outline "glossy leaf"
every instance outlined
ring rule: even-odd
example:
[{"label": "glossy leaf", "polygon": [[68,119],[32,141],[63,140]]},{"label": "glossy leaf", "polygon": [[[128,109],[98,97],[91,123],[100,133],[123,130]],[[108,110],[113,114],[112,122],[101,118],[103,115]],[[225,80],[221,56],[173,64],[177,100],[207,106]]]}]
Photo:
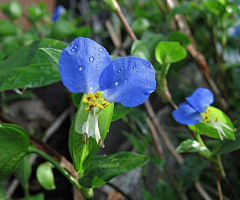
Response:
[{"label": "glossy leaf", "polygon": [[165,41],[159,43],[158,44],[155,50],[155,55],[156,59],[160,64],[165,65],[172,63],[174,63],[179,61],[185,58],[187,54],[185,49],[177,42]]},{"label": "glossy leaf", "polygon": [[114,110],[112,118],[112,121],[115,121],[123,117],[124,116],[130,111],[131,107],[126,107],[119,103],[114,103]]},{"label": "glossy leaf", "polygon": [[100,186],[104,184],[111,179],[117,176],[127,172],[131,170],[142,166],[146,164],[149,160],[149,158],[143,155],[138,154],[130,152],[119,152],[121,153],[117,153],[110,155],[96,156],[92,161],[90,165],[86,170],[83,177],[79,179],[80,184],[85,187],[90,188],[94,188]]},{"label": "glossy leaf", "polygon": [[29,145],[30,140],[29,137],[28,133],[22,128],[16,125],[10,124],[0,124],[0,176],[0,181],[6,178],[12,173],[15,171],[18,165],[25,155]]},{"label": "glossy leaf", "polygon": [[38,181],[44,189],[48,190],[52,190],[56,188],[54,181],[54,175],[52,170],[53,166],[51,163],[47,162],[45,163],[43,163],[39,165],[36,171],[36,176]]},{"label": "glossy leaf", "polygon": [[202,147],[201,147],[200,143],[195,140],[189,139],[188,139],[184,141],[180,143],[181,144],[177,147],[176,151],[179,153],[193,152],[197,152],[201,151]]},{"label": "glossy leaf", "polygon": [[[205,135],[212,138],[220,139],[224,139],[235,140],[235,136],[233,123],[232,122],[227,115],[220,110],[212,106],[210,106],[207,108],[211,110],[210,117],[213,119],[217,119],[217,121],[216,122],[206,123],[202,121],[197,124],[188,126],[190,129],[199,133],[203,135]],[[223,137],[223,134],[227,135],[225,136],[227,137]]]},{"label": "glossy leaf", "polygon": [[[84,109],[88,106],[87,105],[81,101],[77,112],[75,116],[72,124],[70,129],[69,142],[69,149],[71,154],[75,169],[80,172],[83,172],[89,164],[99,149],[99,147],[96,142],[95,138],[91,137],[90,136],[85,144],[83,141],[82,125],[86,122],[89,112]],[[101,134],[101,138],[105,138],[109,130],[110,124],[111,123],[114,106],[114,104],[111,104],[105,108],[99,115],[98,120],[99,129]]]},{"label": "glossy leaf", "polygon": [[150,61],[151,59],[150,53],[145,42],[143,41],[138,40],[136,41],[132,44],[131,51],[131,55],[134,56],[142,58]]},{"label": "glossy leaf", "polygon": [[51,57],[38,48],[52,48],[61,50],[66,47],[65,43],[56,40],[48,39],[41,39],[43,40],[33,42],[33,43],[25,47],[5,60],[0,64],[0,91],[18,88],[32,88],[39,87],[51,84],[61,80],[58,68],[58,66],[55,62]]},{"label": "glossy leaf", "polygon": [[62,50],[51,48],[38,48],[42,50],[46,53],[58,64],[59,62],[59,58],[62,52]]}]

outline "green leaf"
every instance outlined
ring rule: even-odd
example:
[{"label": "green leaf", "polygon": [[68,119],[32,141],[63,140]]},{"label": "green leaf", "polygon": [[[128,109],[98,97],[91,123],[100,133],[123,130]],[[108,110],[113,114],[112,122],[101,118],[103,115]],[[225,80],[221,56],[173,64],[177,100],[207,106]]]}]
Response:
[{"label": "green leaf", "polygon": [[[81,101],[77,112],[75,116],[72,124],[70,129],[69,142],[69,148],[73,161],[75,169],[79,172],[83,172],[89,164],[99,149],[99,147],[97,143],[96,142],[95,138],[91,137],[90,136],[85,144],[83,141],[83,137],[82,128],[83,124],[87,121],[87,117],[88,117],[89,112],[84,109],[89,106]],[[105,108],[101,111],[100,112],[98,119],[98,123],[101,136],[102,139],[105,139],[111,123],[114,106],[114,104],[111,104]]]},{"label": "green leaf", "polygon": [[0,36],[2,36],[15,35],[17,33],[17,29],[15,25],[11,22],[3,20],[0,20]]},{"label": "green leaf", "polygon": [[142,32],[144,32],[150,27],[150,23],[149,20],[143,17],[140,17],[138,18],[132,22],[131,26],[135,34],[140,35],[144,33]]},{"label": "green leaf", "polygon": [[143,41],[138,40],[136,41],[132,44],[131,51],[131,55],[134,56],[142,58],[150,61],[151,59],[150,53],[145,42]]},{"label": "green leaf", "polygon": [[159,43],[158,44],[155,50],[155,55],[156,59],[160,64],[165,65],[172,63],[174,63],[179,61],[185,58],[187,54],[185,49],[177,42],[165,41]]},{"label": "green leaf", "polygon": [[54,181],[54,177],[53,172],[52,170],[53,166],[51,163],[47,162],[45,163],[43,163],[39,165],[36,171],[36,176],[38,181],[43,188],[47,190],[52,190],[56,188]]},{"label": "green leaf", "polygon": [[207,0],[209,1],[205,1],[204,4],[207,9],[212,13],[216,15],[220,15],[224,13],[226,10],[224,5],[218,0]]},{"label": "green leaf", "polygon": [[62,52],[62,50],[51,48],[38,48],[44,51],[46,53],[54,60],[56,64],[59,64],[59,59]]},{"label": "green leaf", "polygon": [[147,46],[147,47],[149,50],[151,56],[153,54],[157,44],[162,40],[163,40],[163,38],[164,36],[158,33],[158,34],[148,31],[145,31],[141,38],[141,40],[145,42]]},{"label": "green leaf", "polygon": [[18,169],[16,171],[17,174],[22,187],[24,190],[25,191],[29,190],[28,185],[29,187],[28,182],[31,175],[32,170],[31,165],[29,161],[29,160],[28,156],[25,156],[22,160],[20,164],[19,165]]},{"label": "green leaf", "polygon": [[14,20],[18,18],[22,15],[23,12],[21,4],[17,1],[12,1],[7,3],[1,4],[1,7],[4,13],[5,14],[7,15],[9,19]]},{"label": "green leaf", "polygon": [[114,110],[112,118],[112,121],[115,121],[121,118],[127,114],[130,110],[131,109],[130,107],[126,107],[119,103],[114,103]]},{"label": "green leaf", "polygon": [[57,21],[57,22],[53,24],[52,29],[50,35],[50,37],[55,39],[62,40],[66,39],[67,37],[71,35],[71,34],[74,30],[75,29],[73,25],[66,20],[61,19]]},{"label": "green leaf", "polygon": [[181,43],[179,44],[182,45],[183,47],[187,47],[187,45],[191,43],[191,42],[188,36],[180,31],[174,31],[176,32],[171,32],[170,35],[169,35],[167,40],[169,41],[173,41]]},{"label": "green leaf", "polygon": [[[221,140],[224,139],[235,140],[234,126],[233,126],[232,122],[227,115],[220,110],[212,106],[209,106],[208,109],[211,110],[210,113],[210,122],[208,122],[206,123],[202,121],[194,125],[190,125],[189,127],[190,129],[199,133],[203,135],[205,135],[212,138],[221,139]],[[216,123],[215,121],[216,119]]]},{"label": "green leaf", "polygon": [[16,125],[10,124],[0,124],[0,176],[0,181],[8,177],[11,173],[15,171],[18,165],[23,158],[26,154],[30,141],[28,133],[22,128]]},{"label": "green leaf", "polygon": [[179,153],[193,152],[197,152],[201,151],[202,148],[200,143],[195,140],[189,139],[188,139],[184,141],[180,143],[181,144],[177,147],[176,151]]},{"label": "green leaf", "polygon": [[144,165],[149,161],[149,158],[143,155],[138,154],[130,152],[120,152],[110,155],[96,156],[92,161],[91,163],[84,173],[83,177],[79,179],[80,184],[85,187],[90,188],[94,188],[100,186],[104,184],[111,179],[117,176]]},{"label": "green leaf", "polygon": [[41,39],[43,40],[33,42],[33,43],[27,46],[11,56],[0,64],[0,91],[18,88],[33,88],[40,87],[54,83],[61,80],[59,72],[58,66],[55,62],[51,57],[38,48],[52,48],[61,50],[65,48],[66,44],[62,42],[56,40],[48,39]]},{"label": "green leaf", "polygon": [[39,194],[29,196],[24,198],[19,199],[21,200],[45,200],[45,195],[42,193],[37,193]]}]

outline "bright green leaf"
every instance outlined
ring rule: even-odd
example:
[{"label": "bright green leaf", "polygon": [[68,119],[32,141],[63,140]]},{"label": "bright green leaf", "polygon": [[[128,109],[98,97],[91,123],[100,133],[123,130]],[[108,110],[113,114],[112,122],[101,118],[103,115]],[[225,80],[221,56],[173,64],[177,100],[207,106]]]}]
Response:
[{"label": "bright green leaf", "polygon": [[39,165],[36,171],[36,176],[38,181],[44,189],[48,190],[52,190],[56,188],[54,181],[54,175],[52,170],[53,166],[51,163],[47,162],[45,163],[43,163]]},{"label": "bright green leaf", "polygon": [[58,64],[59,64],[59,59],[62,52],[62,50],[51,48],[38,48],[42,50],[46,53]]},{"label": "bright green leaf", "polygon": [[[92,137],[88,138],[87,143],[83,143],[83,135],[82,130],[83,124],[87,121],[87,117],[88,117],[89,112],[84,109],[89,106],[81,101],[77,112],[74,118],[73,122],[71,126],[69,140],[69,148],[73,161],[75,169],[80,172],[83,172],[89,164],[99,149],[99,147],[97,143],[96,142],[95,138]],[[114,106],[114,104],[110,104],[110,105],[103,109],[99,115],[98,119],[98,123],[101,136],[102,139],[105,139],[111,123]]]},{"label": "bright green leaf", "polygon": [[149,161],[149,158],[143,155],[138,154],[130,152],[120,152],[110,155],[96,156],[92,161],[89,166],[84,173],[83,177],[79,179],[80,184],[85,187],[90,188],[94,188],[100,186],[104,184],[111,179],[117,176],[144,165]]},{"label": "bright green leaf", "polygon": [[28,133],[22,128],[16,125],[10,124],[0,124],[0,176],[0,181],[6,178],[12,173],[14,172],[20,162],[26,154],[30,141]]},{"label": "bright green leaf", "polygon": [[138,40],[136,41],[132,44],[131,51],[131,53],[129,53],[133,56],[139,57],[150,61],[151,59],[150,53],[145,42],[143,41]]},{"label": "bright green leaf", "polygon": [[177,42],[165,41],[159,43],[158,44],[155,50],[155,55],[156,59],[160,64],[165,65],[172,63],[174,63],[179,61],[185,58],[187,54],[185,49]]},{"label": "bright green leaf", "polygon": [[115,103],[114,106],[114,110],[112,118],[112,121],[115,121],[121,118],[129,112],[131,108],[130,107],[126,107],[119,103]]},{"label": "bright green leaf", "polygon": [[66,44],[62,42],[56,40],[48,39],[42,39],[42,40],[34,42],[19,51],[11,56],[0,64],[0,91],[18,88],[32,88],[39,87],[51,84],[61,80],[59,72],[58,66],[53,59],[42,50],[38,48],[52,48],[61,50],[65,48]]}]

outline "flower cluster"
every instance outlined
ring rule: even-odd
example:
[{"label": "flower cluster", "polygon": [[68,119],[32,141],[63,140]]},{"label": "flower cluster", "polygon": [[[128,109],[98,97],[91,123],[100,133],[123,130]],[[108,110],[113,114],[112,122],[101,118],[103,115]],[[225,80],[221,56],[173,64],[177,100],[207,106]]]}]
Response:
[{"label": "flower cluster", "polygon": [[[88,104],[88,108],[85,109],[90,112],[90,113],[82,131],[85,134],[84,138],[92,136],[94,136],[98,144],[102,142],[98,127],[98,113],[112,102],[117,102],[127,107],[134,107],[143,103],[148,99],[150,94],[156,89],[155,71],[149,61],[139,58],[130,56],[116,59],[112,62],[109,54],[105,48],[88,38],[78,37],[66,48],[65,48],[61,54],[59,62],[59,69],[63,84],[73,93],[83,93],[88,94],[83,98],[83,102]],[[89,127],[92,122],[95,124],[94,129],[92,134]]]}]

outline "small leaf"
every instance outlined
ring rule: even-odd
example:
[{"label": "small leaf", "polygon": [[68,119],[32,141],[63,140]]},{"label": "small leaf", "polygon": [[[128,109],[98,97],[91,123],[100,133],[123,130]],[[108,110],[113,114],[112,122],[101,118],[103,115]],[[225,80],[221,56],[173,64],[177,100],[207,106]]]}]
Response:
[{"label": "small leaf", "polygon": [[22,128],[16,125],[10,124],[0,124],[0,176],[0,181],[6,178],[12,173],[15,171],[18,165],[23,158],[26,154],[30,141],[28,133]]},{"label": "small leaf", "polygon": [[186,46],[191,43],[191,42],[188,36],[180,31],[174,31],[176,32],[171,32],[170,35],[169,35],[167,40],[169,41],[173,41],[178,42],[184,47],[188,47]]},{"label": "small leaf", "polygon": [[149,20],[143,17],[140,17],[138,18],[132,22],[131,26],[135,34],[140,35],[144,33],[142,32],[144,32],[150,27],[150,23]]},{"label": "small leaf", "polygon": [[[212,106],[209,106],[208,109],[210,109],[210,118],[212,119],[211,122],[206,123],[202,121],[194,125],[190,125],[189,127],[190,129],[199,133],[203,135],[205,135],[212,138],[221,139],[221,140],[224,139],[235,140],[235,136],[233,123],[232,122],[228,116],[225,113],[218,109]],[[216,118],[216,122],[214,121]]]},{"label": "small leaf", "polygon": [[181,144],[177,147],[176,151],[179,153],[192,152],[197,152],[201,151],[201,147],[202,148],[200,144],[200,143],[195,140],[189,139],[188,139],[184,141],[180,143]]},{"label": "small leaf", "polygon": [[177,42],[164,41],[159,43],[158,44],[155,50],[155,55],[156,59],[160,64],[165,65],[172,63],[178,62],[179,61],[185,58],[187,54],[185,49]]},{"label": "small leaf", "polygon": [[110,155],[96,156],[92,161],[89,166],[84,173],[83,177],[79,179],[80,184],[85,187],[90,188],[94,188],[100,186],[104,184],[111,179],[117,176],[144,165],[149,161],[149,158],[145,156],[130,152],[119,152],[121,153],[117,153]]},{"label": "small leaf", "polygon": [[131,109],[130,107],[126,107],[119,103],[114,103],[114,110],[112,118],[112,121],[115,121],[121,118],[127,114],[130,110]]},{"label": "small leaf", "polygon": [[56,40],[48,39],[41,39],[43,40],[33,42],[33,43],[23,48],[19,51],[14,54],[0,64],[0,91],[19,88],[33,88],[40,87],[54,83],[61,80],[59,72],[58,66],[55,61],[39,48],[52,48],[61,50],[65,48],[66,44],[62,42]]},{"label": "small leaf", "polygon": [[56,188],[54,181],[54,177],[53,172],[52,170],[53,166],[51,163],[47,162],[45,163],[43,163],[39,165],[36,171],[36,176],[38,181],[44,189],[48,190],[52,190]]},{"label": "small leaf", "polygon": [[223,4],[218,0],[210,0],[203,2],[207,9],[211,12],[216,15],[220,15],[224,13],[226,10]]},{"label": "small leaf", "polygon": [[46,53],[58,64],[59,64],[59,59],[62,52],[62,50],[51,48],[38,48],[42,50]]},{"label": "small leaf", "polygon": [[142,58],[150,61],[151,59],[150,53],[145,42],[143,41],[138,40],[136,41],[132,44],[131,51],[131,55],[134,56]]},{"label": "small leaf", "polygon": [[[70,129],[69,142],[69,148],[73,161],[75,169],[79,172],[83,172],[89,164],[99,149],[99,147],[97,143],[96,142],[95,138],[91,137],[89,137],[86,143],[84,143],[83,138],[82,128],[83,124],[87,121],[87,117],[88,117],[89,112],[84,109],[89,106],[81,101],[77,112],[75,116],[72,124]],[[114,104],[111,104],[105,108],[103,109],[99,115],[98,119],[98,123],[101,136],[102,139],[106,139],[105,138],[109,130],[110,124],[111,123],[114,106]]]}]

